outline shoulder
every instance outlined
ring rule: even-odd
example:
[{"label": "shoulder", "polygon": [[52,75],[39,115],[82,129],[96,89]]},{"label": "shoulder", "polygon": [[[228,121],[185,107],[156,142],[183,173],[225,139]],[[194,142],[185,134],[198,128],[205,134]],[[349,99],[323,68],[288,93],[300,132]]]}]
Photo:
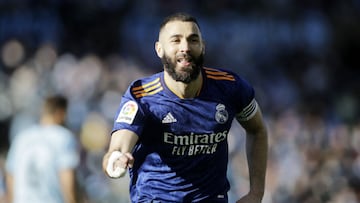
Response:
[{"label": "shoulder", "polygon": [[153,95],[163,90],[164,89],[161,83],[161,76],[162,72],[153,75],[136,80],[131,83],[126,94],[130,94],[133,98],[138,99],[147,96]]},{"label": "shoulder", "polygon": [[236,74],[228,70],[223,69],[219,68],[215,68],[203,67],[206,78],[214,80],[223,81],[235,81],[237,76]]},{"label": "shoulder", "polygon": [[33,140],[35,136],[37,136],[39,134],[41,127],[42,126],[36,125],[32,125],[25,129],[20,130],[19,133],[18,133],[14,136],[12,141],[12,145],[17,145],[21,143],[27,143],[29,139],[30,140]]},{"label": "shoulder", "polygon": [[250,103],[254,99],[255,95],[255,91],[252,85],[246,80],[238,74],[232,71],[224,69],[218,68],[210,68],[204,67],[204,71],[206,82],[207,88],[211,93],[209,94],[218,95],[222,95],[226,99],[227,99],[237,106],[238,109],[242,109]]},{"label": "shoulder", "polygon": [[56,142],[61,143],[76,142],[76,138],[73,132],[69,129],[63,126],[59,125],[51,125],[53,126],[48,126],[43,129],[45,134],[47,134],[46,138],[49,139],[56,140]]},{"label": "shoulder", "polygon": [[230,70],[228,70],[220,68],[214,68],[204,67],[204,71],[206,79],[211,82],[211,81],[227,85],[233,85],[238,86],[244,88],[252,88],[252,85],[244,78],[238,74]]}]

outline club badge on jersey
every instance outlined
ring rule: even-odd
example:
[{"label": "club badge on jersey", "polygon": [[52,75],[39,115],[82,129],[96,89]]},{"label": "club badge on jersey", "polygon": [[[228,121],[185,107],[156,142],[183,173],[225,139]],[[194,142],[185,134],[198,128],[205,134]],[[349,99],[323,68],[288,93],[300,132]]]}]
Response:
[{"label": "club badge on jersey", "polygon": [[225,109],[225,105],[221,104],[218,104],[216,107],[216,112],[215,117],[216,121],[220,124],[225,124],[228,119],[228,115],[229,117],[227,110]]}]

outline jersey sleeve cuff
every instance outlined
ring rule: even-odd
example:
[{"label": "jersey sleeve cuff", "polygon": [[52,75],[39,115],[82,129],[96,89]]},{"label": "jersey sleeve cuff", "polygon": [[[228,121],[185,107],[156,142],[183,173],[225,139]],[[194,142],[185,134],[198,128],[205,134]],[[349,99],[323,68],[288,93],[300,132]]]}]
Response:
[{"label": "jersey sleeve cuff", "polygon": [[255,99],[253,99],[248,106],[245,107],[237,116],[238,120],[241,121],[247,121],[251,119],[255,114],[257,112],[258,106],[258,105]]}]

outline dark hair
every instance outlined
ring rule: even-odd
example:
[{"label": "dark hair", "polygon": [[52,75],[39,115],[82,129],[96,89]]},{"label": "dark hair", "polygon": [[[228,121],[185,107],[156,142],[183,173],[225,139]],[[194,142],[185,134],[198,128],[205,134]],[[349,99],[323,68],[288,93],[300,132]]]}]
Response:
[{"label": "dark hair", "polygon": [[50,96],[45,99],[44,106],[43,105],[45,112],[46,112],[51,114],[56,112],[58,110],[66,110],[68,105],[68,101],[67,100],[64,96],[60,95],[53,95],[55,96]]},{"label": "dark hair", "polygon": [[160,26],[160,32],[166,24],[173,21],[192,22],[195,23],[198,27],[199,29],[200,27],[195,17],[194,17],[189,14],[183,12],[179,12],[177,13],[176,13],[166,17],[163,21]]}]

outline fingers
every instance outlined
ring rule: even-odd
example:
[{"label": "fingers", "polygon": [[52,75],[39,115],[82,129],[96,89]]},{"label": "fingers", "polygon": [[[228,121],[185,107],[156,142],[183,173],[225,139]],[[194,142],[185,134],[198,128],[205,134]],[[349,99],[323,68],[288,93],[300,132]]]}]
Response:
[{"label": "fingers", "polygon": [[120,157],[120,161],[123,163],[125,163],[125,168],[129,167],[131,168],[133,167],[134,159],[131,153],[127,152],[128,153],[123,153],[123,156]]},{"label": "fingers", "polygon": [[117,151],[113,151],[110,156],[108,160],[108,163],[106,167],[106,171],[109,176],[113,178],[119,178],[124,176],[126,172],[126,167],[120,166],[122,165],[120,159],[120,158],[124,156],[121,152]]},{"label": "fingers", "polygon": [[112,153],[106,153],[103,158],[103,160],[102,167],[104,172],[106,172],[106,169],[108,164],[108,160],[111,154]]},{"label": "fingers", "polygon": [[126,169],[129,167],[133,167],[134,159],[131,153],[122,153],[118,151],[114,151],[112,152],[108,152],[104,157],[103,164],[103,168],[105,172],[109,177],[114,178],[118,178],[123,177],[126,173]]}]

